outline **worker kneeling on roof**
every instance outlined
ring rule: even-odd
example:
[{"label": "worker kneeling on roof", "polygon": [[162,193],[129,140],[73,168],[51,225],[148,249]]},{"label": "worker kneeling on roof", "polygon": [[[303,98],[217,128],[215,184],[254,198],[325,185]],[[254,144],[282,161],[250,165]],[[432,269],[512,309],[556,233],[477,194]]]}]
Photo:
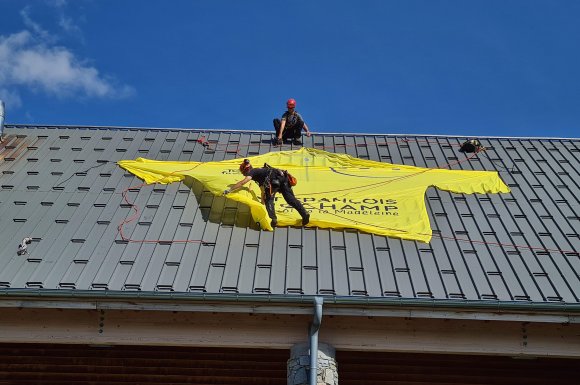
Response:
[{"label": "worker kneeling on roof", "polygon": [[249,181],[253,180],[260,186],[262,193],[262,201],[265,205],[270,218],[272,227],[275,227],[277,223],[277,218],[274,205],[275,199],[275,194],[280,191],[286,202],[292,207],[298,211],[302,218],[302,225],[308,224],[310,216],[301,203],[295,198],[291,185],[296,183],[294,178],[286,171],[271,167],[265,163],[263,168],[253,168],[249,160],[245,158],[238,169],[245,177],[229,189],[224,190],[224,195],[228,194],[232,191],[238,189]]},{"label": "worker kneeling on roof", "polygon": [[300,140],[303,129],[308,137],[311,135],[308,127],[299,113],[295,110],[296,102],[293,98],[287,101],[287,111],[282,115],[282,119],[274,119],[273,121],[276,133],[276,137],[273,144],[277,145],[282,144],[282,140],[292,140],[294,145],[298,145],[302,144]]}]

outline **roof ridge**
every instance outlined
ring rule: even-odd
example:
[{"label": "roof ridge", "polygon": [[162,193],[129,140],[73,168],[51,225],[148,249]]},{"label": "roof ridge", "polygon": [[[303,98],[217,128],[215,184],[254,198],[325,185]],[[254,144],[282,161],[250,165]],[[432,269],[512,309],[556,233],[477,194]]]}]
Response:
[{"label": "roof ridge", "polygon": [[[58,129],[58,128],[71,129],[117,130],[144,131],[156,131],[160,130],[177,131],[208,132],[216,132],[225,133],[229,132],[240,133],[248,133],[273,134],[274,130],[252,130],[203,128],[153,127],[115,126],[77,125],[60,125],[28,124],[5,124],[5,128],[16,128],[20,129],[35,128],[47,128]],[[419,134],[405,133],[371,133],[327,132],[314,132],[315,135],[334,136],[338,135],[353,136],[364,136],[411,137],[462,138],[508,139],[527,140],[580,140],[580,137],[576,138],[568,137],[557,137],[509,136],[490,136],[468,135]]]}]

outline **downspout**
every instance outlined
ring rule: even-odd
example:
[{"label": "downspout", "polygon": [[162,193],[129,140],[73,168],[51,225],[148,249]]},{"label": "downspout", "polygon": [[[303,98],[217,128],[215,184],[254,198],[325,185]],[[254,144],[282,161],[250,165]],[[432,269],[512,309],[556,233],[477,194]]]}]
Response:
[{"label": "downspout", "polygon": [[5,106],[3,101],[1,99],[0,101],[0,142],[4,141],[3,140],[4,130],[4,124],[5,110]]},{"label": "downspout", "polygon": [[309,334],[310,344],[310,362],[309,381],[309,385],[317,385],[317,369],[318,347],[318,333],[320,328],[322,317],[323,298],[316,296],[314,299],[314,317],[312,322],[310,326]]}]

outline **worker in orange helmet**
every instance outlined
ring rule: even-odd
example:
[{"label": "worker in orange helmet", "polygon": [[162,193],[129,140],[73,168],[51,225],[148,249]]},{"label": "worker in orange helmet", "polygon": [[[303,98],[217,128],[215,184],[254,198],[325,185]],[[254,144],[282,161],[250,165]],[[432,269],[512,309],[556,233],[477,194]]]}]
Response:
[{"label": "worker in orange helmet", "polygon": [[294,145],[299,145],[303,143],[300,141],[303,129],[308,137],[311,135],[310,130],[300,114],[295,110],[296,106],[296,101],[290,98],[287,102],[287,111],[283,114],[281,119],[276,118],[273,121],[276,133],[276,137],[274,141],[274,145],[278,145],[282,144],[282,140],[292,140]]},{"label": "worker in orange helmet", "polygon": [[265,164],[263,168],[253,168],[249,160],[245,158],[239,168],[240,172],[244,175],[244,179],[241,180],[229,189],[224,190],[224,195],[226,195],[242,186],[253,179],[260,187],[262,192],[262,201],[265,205],[270,218],[272,227],[276,227],[277,223],[277,218],[274,206],[275,200],[275,194],[279,191],[287,203],[292,207],[298,211],[302,218],[302,226],[309,224],[310,215],[299,200],[295,196],[290,185],[289,174],[285,171],[271,167]]}]

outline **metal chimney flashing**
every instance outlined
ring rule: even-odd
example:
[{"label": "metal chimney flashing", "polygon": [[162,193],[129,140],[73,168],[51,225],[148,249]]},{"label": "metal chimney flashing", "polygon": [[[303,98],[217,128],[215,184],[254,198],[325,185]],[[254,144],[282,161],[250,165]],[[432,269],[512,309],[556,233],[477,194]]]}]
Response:
[{"label": "metal chimney flashing", "polygon": [[4,128],[5,110],[5,105],[3,101],[1,99],[0,101],[0,141],[1,143],[4,132]]}]

